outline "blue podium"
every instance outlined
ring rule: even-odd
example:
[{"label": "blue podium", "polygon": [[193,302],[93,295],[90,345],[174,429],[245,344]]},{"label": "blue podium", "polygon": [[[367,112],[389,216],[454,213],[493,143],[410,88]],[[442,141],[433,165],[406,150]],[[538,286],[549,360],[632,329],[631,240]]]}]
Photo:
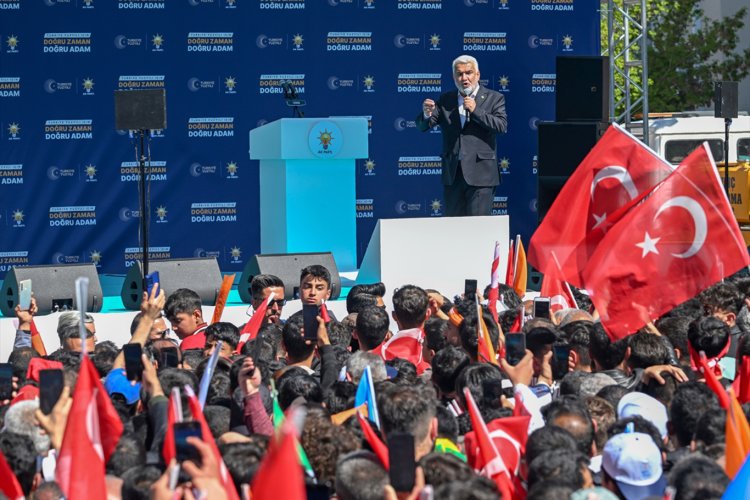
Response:
[{"label": "blue podium", "polygon": [[261,253],[332,252],[339,270],[348,271],[356,270],[356,220],[355,159],[368,157],[368,123],[365,117],[333,117],[329,118],[291,118],[278,120],[249,131],[250,159],[260,160],[260,187]]}]

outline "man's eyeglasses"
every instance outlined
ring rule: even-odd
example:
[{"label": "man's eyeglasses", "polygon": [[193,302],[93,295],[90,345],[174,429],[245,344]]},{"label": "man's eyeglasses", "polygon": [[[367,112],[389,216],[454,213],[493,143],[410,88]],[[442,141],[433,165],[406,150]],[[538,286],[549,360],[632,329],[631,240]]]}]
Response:
[{"label": "man's eyeglasses", "polygon": [[276,300],[272,300],[269,304],[269,307],[273,307],[273,305],[275,305],[280,308],[281,308],[286,305],[286,299],[274,299]]}]

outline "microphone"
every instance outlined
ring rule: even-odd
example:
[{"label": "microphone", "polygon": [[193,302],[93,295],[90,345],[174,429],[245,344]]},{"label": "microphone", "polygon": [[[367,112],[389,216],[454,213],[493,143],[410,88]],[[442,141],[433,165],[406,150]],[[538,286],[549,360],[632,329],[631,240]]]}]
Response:
[{"label": "microphone", "polygon": [[284,96],[287,100],[291,98],[291,91],[290,87],[291,85],[289,81],[287,80],[282,80],[281,79],[280,84],[283,90]]},{"label": "microphone", "polygon": [[[468,97],[472,94],[472,89],[468,88],[463,88],[459,91],[463,97]],[[471,114],[465,107],[464,109],[465,113],[466,123],[469,123]]]}]

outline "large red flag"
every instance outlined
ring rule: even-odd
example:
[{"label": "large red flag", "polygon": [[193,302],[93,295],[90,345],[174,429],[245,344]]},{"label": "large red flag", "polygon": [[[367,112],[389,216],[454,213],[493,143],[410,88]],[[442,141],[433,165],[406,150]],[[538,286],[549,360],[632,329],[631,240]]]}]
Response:
[{"label": "large red flag", "polygon": [[265,456],[258,469],[252,483],[252,499],[257,500],[273,500],[277,499],[294,500],[303,500],[307,498],[305,488],[304,475],[298,459],[296,435],[292,418],[287,418],[281,428],[279,439],[273,439]]},{"label": "large red flag", "polygon": [[609,230],[587,264],[583,274],[587,289],[608,333],[615,338],[621,338],[637,330],[674,307],[750,263],[747,250],[709,150],[705,144],[689,155],[675,171],[642,203],[634,208]]},{"label": "large red flag", "polygon": [[68,499],[106,498],[105,464],[113,452],[123,431],[123,425],[102,384],[95,367],[85,354],[82,358],[71,409],[69,413],[56,468],[56,480]]},{"label": "large red flag", "polygon": [[22,489],[14,473],[5,458],[2,452],[0,450],[0,490],[9,500],[23,500],[25,497]]},{"label": "large red flag", "polygon": [[247,341],[255,339],[264,321],[266,311],[271,301],[274,300],[274,294],[271,293],[265,301],[254,312],[251,318],[245,325],[240,333],[240,338],[235,352],[240,353],[242,348]]},{"label": "large red flag", "polygon": [[744,404],[745,403],[750,402],[750,356],[743,356],[740,369],[735,378],[732,387],[740,403]]},{"label": "large red flag", "polygon": [[613,214],[618,213],[615,219],[621,215],[623,207],[628,207],[668,176],[672,169],[670,165],[623,129],[613,124],[606,132],[569,178],[531,239],[529,246],[528,261],[546,275],[551,267],[556,266],[552,256],[556,256],[562,268],[561,276],[564,280],[578,287],[583,287],[582,271],[597,245],[614,221]]},{"label": "large red flag", "polygon": [[514,243],[512,239],[509,243],[509,248],[507,262],[506,267],[505,284],[510,287],[513,287],[514,283],[514,277],[515,273],[514,264],[515,258]]},{"label": "large red flag", "polygon": [[500,256],[500,244],[497,240],[495,243],[493,259],[491,266],[491,283],[488,298],[488,307],[496,323],[499,323],[498,319],[497,302],[499,298],[500,270],[499,272]]},{"label": "large red flag", "polygon": [[574,297],[570,286],[561,278],[559,269],[556,265],[551,265],[543,277],[541,288],[540,296],[550,298],[550,312],[553,313],[564,309],[577,308],[577,304]]},{"label": "large red flag", "polygon": [[372,450],[378,458],[385,469],[389,470],[389,451],[386,445],[376,434],[372,428],[367,418],[358,410],[356,414],[365,439],[368,443]]}]

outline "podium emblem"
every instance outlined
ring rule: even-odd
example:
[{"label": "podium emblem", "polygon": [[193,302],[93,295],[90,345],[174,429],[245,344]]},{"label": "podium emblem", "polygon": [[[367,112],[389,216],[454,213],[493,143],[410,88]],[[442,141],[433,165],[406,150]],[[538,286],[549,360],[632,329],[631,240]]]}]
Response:
[{"label": "podium emblem", "polygon": [[321,158],[332,158],[338,155],[341,149],[343,142],[343,135],[340,129],[334,122],[327,120],[323,120],[316,123],[312,126],[308,135],[308,142],[310,149],[314,156]]}]

